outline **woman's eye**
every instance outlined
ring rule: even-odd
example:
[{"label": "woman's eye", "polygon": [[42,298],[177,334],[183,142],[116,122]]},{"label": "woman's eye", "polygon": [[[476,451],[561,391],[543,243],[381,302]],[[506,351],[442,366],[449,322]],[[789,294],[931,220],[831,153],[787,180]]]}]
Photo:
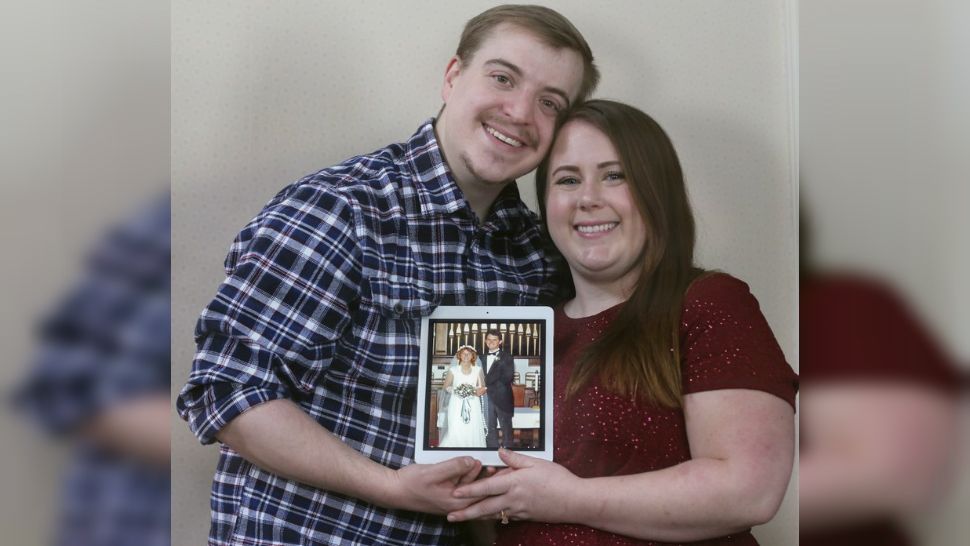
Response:
[{"label": "woman's eye", "polygon": [[574,177],[564,177],[556,180],[555,184],[558,185],[570,186],[579,184],[579,180]]},{"label": "woman's eye", "polygon": [[625,174],[619,171],[611,171],[606,174],[606,180],[611,181],[620,181],[625,180]]},{"label": "woman's eye", "polygon": [[493,75],[493,79],[498,83],[506,86],[511,84],[511,80],[508,76],[501,74],[496,74],[498,75]]}]

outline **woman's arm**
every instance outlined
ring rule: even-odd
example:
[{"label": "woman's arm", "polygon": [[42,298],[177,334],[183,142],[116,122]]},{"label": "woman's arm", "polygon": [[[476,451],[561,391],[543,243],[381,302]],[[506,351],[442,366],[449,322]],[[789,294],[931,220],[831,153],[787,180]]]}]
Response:
[{"label": "woman's arm", "polygon": [[479,368],[478,378],[477,383],[476,396],[480,397],[484,395],[488,388],[485,385],[485,377],[483,372],[481,368]]},{"label": "woman's arm", "polygon": [[794,451],[794,421],[792,407],[783,400],[765,392],[743,389],[726,389],[686,395],[683,399],[687,433],[693,459],[669,468],[630,476],[580,479],[560,465],[502,450],[501,457],[513,470],[458,488],[455,496],[493,495],[465,509],[448,514],[451,521],[493,516],[503,510],[513,519],[577,523],[632,537],[671,542],[700,540],[730,534],[770,520],[778,509],[790,478]]},{"label": "woman's arm", "polygon": [[929,505],[938,497],[953,475],[959,435],[958,408],[955,400],[931,387],[909,384],[851,382],[843,384],[823,384],[807,386],[802,393],[802,408],[809,408],[802,416],[803,447],[800,456],[799,512],[802,529],[814,530],[881,518],[905,516]]},{"label": "woman's arm", "polygon": [[449,370],[446,375],[445,380],[443,384],[443,389],[447,392],[451,392],[453,383],[453,374],[451,370]]}]

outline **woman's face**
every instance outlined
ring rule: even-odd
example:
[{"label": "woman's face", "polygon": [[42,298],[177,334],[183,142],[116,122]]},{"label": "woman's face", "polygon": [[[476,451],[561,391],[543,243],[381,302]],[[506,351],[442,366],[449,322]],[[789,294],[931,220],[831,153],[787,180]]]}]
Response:
[{"label": "woman's face", "polygon": [[634,201],[627,179],[614,146],[605,134],[586,121],[576,120],[562,126],[551,151],[546,192],[546,221],[552,239],[568,263],[574,280],[585,280],[595,284],[619,284],[625,288],[632,287],[639,273],[638,263],[646,240],[646,227]]},{"label": "woman's face", "polygon": [[472,360],[472,353],[468,349],[464,349],[459,352],[459,362],[464,363],[470,363]]}]

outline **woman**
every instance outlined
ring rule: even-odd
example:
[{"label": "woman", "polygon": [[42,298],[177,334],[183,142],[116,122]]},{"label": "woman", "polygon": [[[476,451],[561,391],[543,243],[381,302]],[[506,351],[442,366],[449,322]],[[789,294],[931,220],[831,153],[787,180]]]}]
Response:
[{"label": "woman", "polygon": [[469,345],[463,345],[456,354],[457,363],[448,371],[443,386],[444,390],[450,394],[446,412],[446,422],[442,432],[443,436],[439,447],[452,447],[463,448],[486,447],[486,435],[483,406],[481,397],[486,390],[484,375],[481,367],[477,365],[477,351]]},{"label": "woman", "polygon": [[539,202],[550,236],[568,264],[574,291],[556,310],[555,349],[555,448],[554,463],[500,450],[508,468],[494,476],[457,488],[456,496],[486,498],[448,517],[453,521],[490,517],[512,523],[498,526],[498,544],[648,544],[694,542],[705,544],[757,544],[748,529],[774,517],[788,484],[794,452],[794,403],[797,381],[746,284],[726,274],[704,272],[693,265],[694,225],[677,156],[669,139],[657,123],[638,109],[598,99],[569,112],[549,156],[536,173]]}]

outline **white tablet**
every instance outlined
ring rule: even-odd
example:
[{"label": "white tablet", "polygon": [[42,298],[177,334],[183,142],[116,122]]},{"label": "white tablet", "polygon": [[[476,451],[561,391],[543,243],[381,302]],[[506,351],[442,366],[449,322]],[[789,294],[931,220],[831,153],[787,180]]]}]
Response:
[{"label": "white tablet", "polygon": [[473,456],[485,465],[505,466],[496,453],[500,446],[532,456],[553,460],[553,418],[553,311],[550,307],[458,306],[440,306],[430,315],[422,319],[415,446],[415,462],[432,463],[463,455]]}]

